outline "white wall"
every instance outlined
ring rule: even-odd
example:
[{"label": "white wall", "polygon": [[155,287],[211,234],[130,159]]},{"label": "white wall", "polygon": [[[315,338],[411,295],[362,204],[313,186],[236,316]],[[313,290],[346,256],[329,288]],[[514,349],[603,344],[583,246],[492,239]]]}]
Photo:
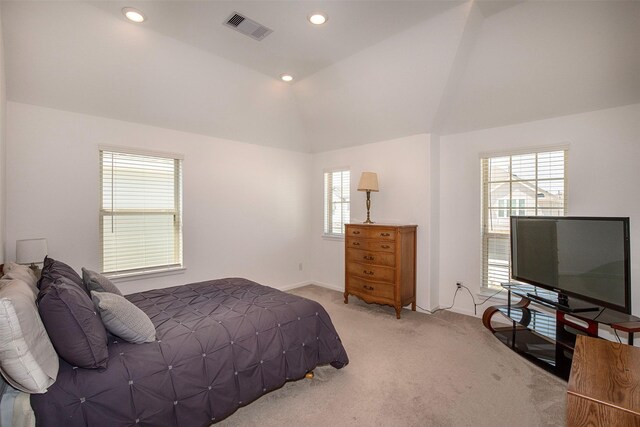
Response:
[{"label": "white wall", "polygon": [[5,72],[4,49],[4,40],[1,22],[1,12],[0,14],[0,263],[4,263],[5,227],[5,223],[6,215],[5,211],[6,201],[5,178],[6,124],[6,91]]},{"label": "white wall", "polygon": [[[418,223],[418,304],[426,308],[451,305],[456,281],[461,281],[475,292],[480,289],[480,153],[568,143],[568,211],[570,215],[631,216],[632,286],[634,313],[640,313],[640,199],[636,188],[640,178],[640,104],[455,135],[440,136],[424,134],[310,155],[11,102],[7,103],[7,194],[5,254],[8,261],[15,258],[15,240],[24,238],[47,237],[51,256],[60,258],[78,269],[82,266],[99,269],[98,210],[98,145],[116,145],[184,153],[185,262],[187,270],[185,274],[121,283],[126,292],[228,276],[240,275],[281,289],[310,282],[342,290],[344,285],[344,241],[323,238],[323,169],[347,165],[352,171],[352,222],[363,221],[366,215],[364,193],[355,191],[361,171],[370,170],[379,174],[381,192],[372,194],[372,219],[377,222]],[[473,308],[469,294],[461,293],[453,309],[472,314]]]},{"label": "white wall", "polygon": [[[601,216],[629,216],[631,224],[631,251],[632,305],[634,314],[640,314],[640,194],[637,187],[640,182],[640,104],[473,132],[441,137],[440,170],[440,306],[451,305],[456,281],[461,281],[474,291],[479,290],[481,278],[480,199],[480,153],[569,143],[567,179],[568,215]],[[469,294],[461,293],[456,300],[456,309],[463,312],[474,313]],[[479,308],[478,314],[482,313],[483,308]]]},{"label": "white wall", "polygon": [[431,134],[430,140],[428,165],[429,169],[429,192],[427,196],[430,204],[427,237],[428,252],[429,256],[427,265],[429,278],[428,281],[428,290],[429,294],[428,305],[422,305],[422,307],[431,310],[439,306],[440,248],[440,195],[441,191],[440,184],[440,136],[436,134]]},{"label": "white wall", "polygon": [[230,276],[242,276],[280,289],[308,281],[308,270],[299,271],[298,263],[308,264],[310,202],[309,198],[311,155],[225,140],[171,130],[17,103],[9,102],[7,109],[7,218],[6,251],[8,261],[15,259],[15,240],[45,236],[48,240],[49,254],[66,262],[78,270],[83,266],[93,269],[100,269],[98,223],[99,193],[99,145],[110,145],[184,153],[184,262],[187,269],[184,274],[120,283],[121,288],[126,292]]},{"label": "white wall", "polygon": [[429,303],[428,247],[427,232],[429,225],[430,195],[429,186],[430,177],[428,172],[430,136],[426,134],[420,134],[403,138],[314,154],[310,178],[312,183],[311,222],[311,255],[312,267],[311,278],[313,282],[339,290],[344,290],[344,240],[323,238],[323,171],[328,168],[349,167],[351,171],[351,222],[356,223],[366,220],[366,193],[357,191],[357,185],[362,171],[372,171],[378,174],[380,191],[371,195],[371,220],[378,223],[394,223],[417,224],[417,299],[419,306],[428,307]]}]

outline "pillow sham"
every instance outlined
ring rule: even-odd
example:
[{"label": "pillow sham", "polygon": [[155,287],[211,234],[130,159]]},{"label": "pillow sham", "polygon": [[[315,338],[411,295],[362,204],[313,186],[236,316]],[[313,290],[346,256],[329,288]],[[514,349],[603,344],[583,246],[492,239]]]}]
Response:
[{"label": "pillow sham", "polygon": [[45,258],[40,280],[38,282],[38,287],[41,291],[46,289],[49,285],[53,283],[58,279],[67,279],[70,283],[74,284],[84,291],[88,296],[88,292],[82,281],[81,277],[68,265],[47,256]]},{"label": "pillow sham", "polygon": [[108,278],[96,272],[87,269],[83,267],[82,270],[82,279],[88,292],[94,291],[101,292],[108,292],[122,296],[123,295],[117,286],[112,283]]},{"label": "pillow sham", "polygon": [[38,300],[38,310],[51,341],[59,356],[72,365],[78,367],[91,369],[106,368],[108,355],[106,330],[89,297],[83,290],[67,279],[61,278],[48,285],[46,289],[41,291]]},{"label": "pillow sham", "polygon": [[10,281],[3,279],[4,283],[0,290],[0,371],[7,382],[17,389],[29,393],[44,393],[56,380],[59,367],[59,359],[56,353],[38,313],[35,301],[34,284],[16,279]]},{"label": "pillow sham", "polygon": [[101,292],[91,291],[91,296],[95,306],[100,314],[104,325],[109,332],[129,342],[137,344],[156,341],[156,333],[155,328],[149,317],[139,308],[122,296],[108,292]]}]

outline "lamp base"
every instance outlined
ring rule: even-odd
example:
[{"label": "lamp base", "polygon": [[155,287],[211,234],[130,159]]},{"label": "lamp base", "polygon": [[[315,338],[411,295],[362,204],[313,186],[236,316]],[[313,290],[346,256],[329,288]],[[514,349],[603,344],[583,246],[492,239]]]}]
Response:
[{"label": "lamp base", "polygon": [[366,221],[362,222],[365,224],[373,224],[374,222],[370,220],[370,204],[371,206],[370,197],[370,190],[366,190],[366,200],[367,216]]}]

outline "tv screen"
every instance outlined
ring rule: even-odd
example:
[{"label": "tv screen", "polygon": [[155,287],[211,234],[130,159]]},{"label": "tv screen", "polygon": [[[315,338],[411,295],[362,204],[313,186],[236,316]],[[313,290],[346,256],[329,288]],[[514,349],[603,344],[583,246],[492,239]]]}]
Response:
[{"label": "tv screen", "polygon": [[512,216],[511,221],[511,239],[512,275],[514,279],[545,288],[599,305],[627,313],[631,313],[630,300],[629,246],[629,218],[554,217],[540,217]]}]

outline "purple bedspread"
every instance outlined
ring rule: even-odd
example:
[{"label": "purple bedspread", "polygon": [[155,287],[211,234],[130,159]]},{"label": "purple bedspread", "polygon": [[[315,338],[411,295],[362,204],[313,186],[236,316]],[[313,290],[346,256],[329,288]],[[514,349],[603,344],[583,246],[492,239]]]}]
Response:
[{"label": "purple bedspread", "polygon": [[298,380],[318,365],[329,364],[339,369],[348,364],[348,358],[329,316],[319,303],[239,278],[228,278],[138,293],[126,297],[149,315],[157,330],[157,342],[134,345],[110,336],[108,368],[102,371],[74,368],[61,360],[58,378],[46,394],[32,394],[31,399],[38,426],[205,426],[220,420],[269,391],[279,388],[288,380]]}]

